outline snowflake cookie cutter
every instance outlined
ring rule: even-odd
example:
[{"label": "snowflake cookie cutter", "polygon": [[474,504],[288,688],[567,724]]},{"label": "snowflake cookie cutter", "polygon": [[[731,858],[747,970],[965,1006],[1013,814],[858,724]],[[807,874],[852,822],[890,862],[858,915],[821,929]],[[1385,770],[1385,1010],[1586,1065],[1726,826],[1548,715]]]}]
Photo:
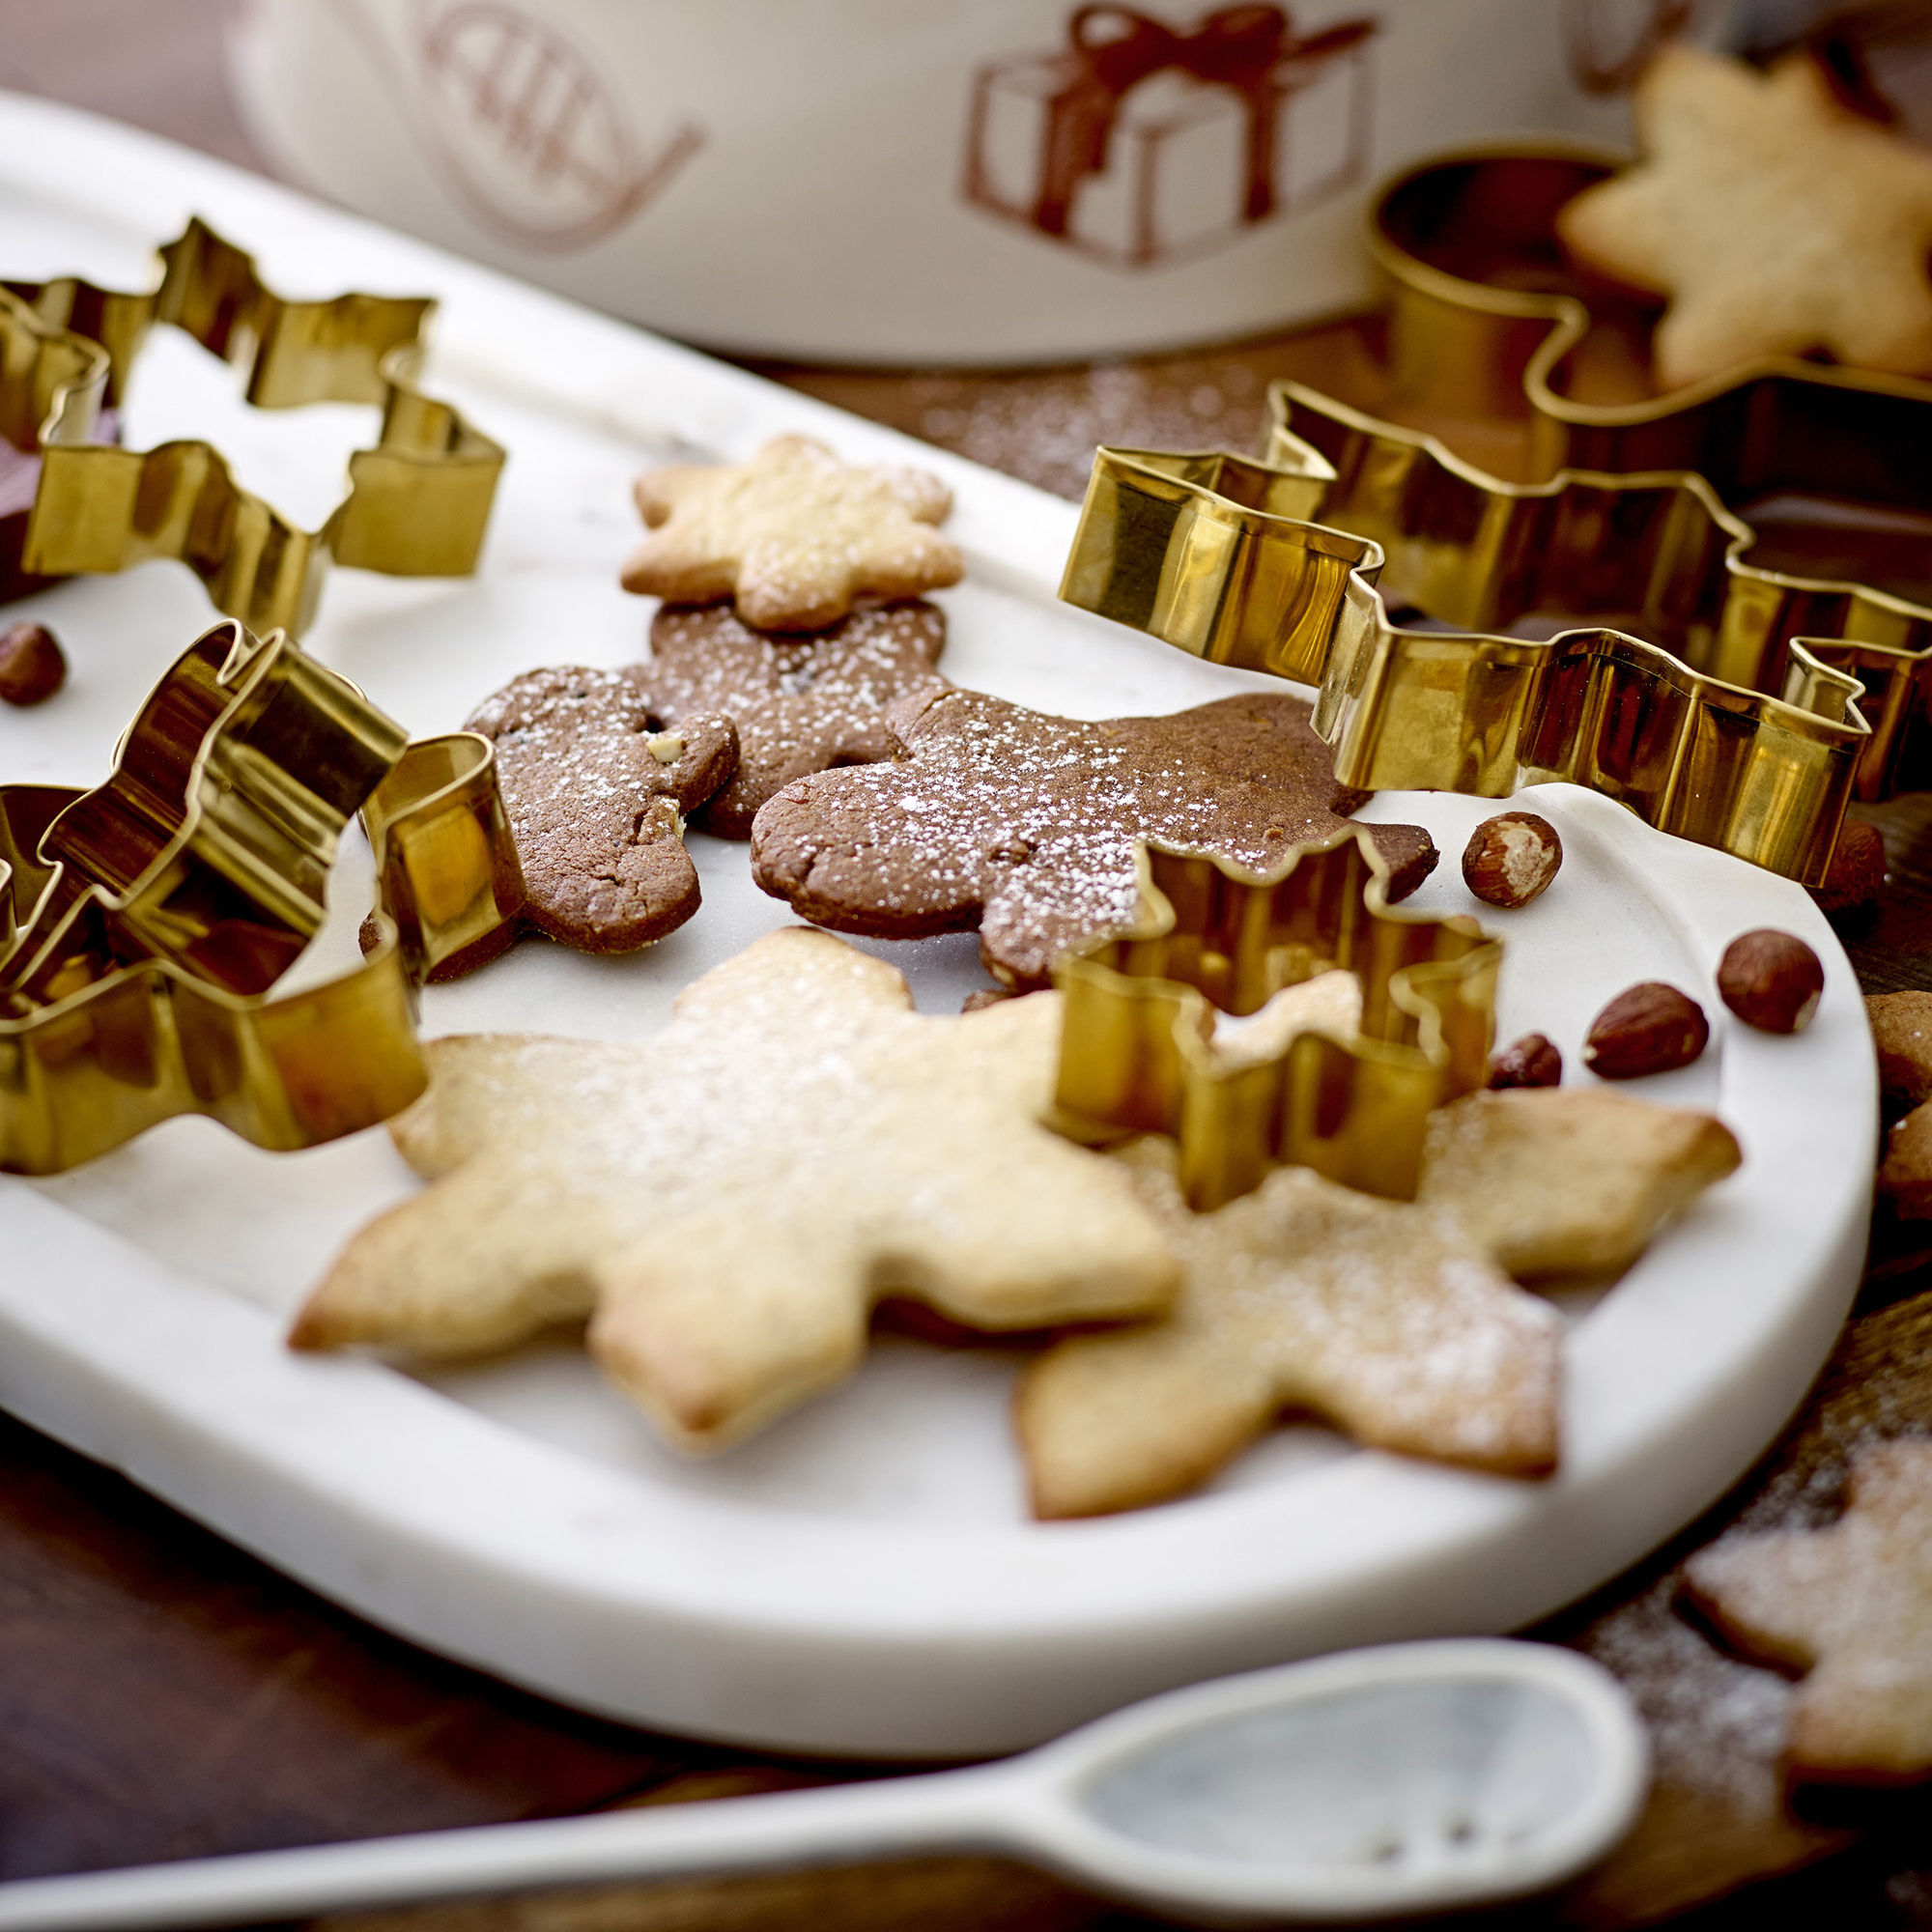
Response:
[{"label": "snowflake cookie cutter", "polygon": [[[1823,877],[1848,798],[1877,799],[1918,782],[1932,736],[1918,729],[1932,693],[1932,604],[1853,576],[1804,576],[1753,560],[1762,534],[1736,506],[1781,495],[1830,496],[1896,521],[1932,505],[1932,385],[1797,360],[1762,362],[1666,395],[1612,404],[1578,402],[1568,392],[1596,312],[1568,286],[1552,221],[1562,203],[1616,165],[1595,151],[1545,144],[1449,156],[1399,177],[1376,201],[1367,238],[1389,298],[1378,317],[1390,404],[1422,420],[1507,416],[1525,423],[1520,477],[1504,478],[1454,454],[1437,440],[1295,383],[1273,384],[1266,462],[1205,454],[1100,450],[1061,595],[1207,657],[1321,686],[1316,721],[1347,783],[1505,795],[1523,784],[1563,778],[1612,796],[1654,826],[1812,884]],[[1503,634],[1519,620],[1607,618],[1631,626],[1538,637]],[[1388,617],[1390,604],[1467,633],[1402,628]],[[1869,540],[1902,555],[1911,546],[1897,529]],[[1911,577],[1910,559],[1870,575]]]},{"label": "snowflake cookie cutter", "polygon": [[[433,300],[351,293],[321,301],[283,300],[261,281],[251,258],[195,219],[160,251],[161,278],[150,294],[109,291],[76,278],[0,284],[0,435],[39,465],[30,507],[0,517],[0,596],[15,596],[60,576],[113,573],[153,557],[176,558],[196,572],[216,608],[257,632],[300,633],[311,621],[329,562],[398,576],[464,576],[476,568],[504,450],[417,385]],[[348,492],[318,531],[303,530],[236,481],[223,456],[205,440],[175,440],[141,453],[97,439],[103,412],[116,406],[149,330],[166,322],[246,372],[246,400],[267,410],[328,401],[379,405],[383,413],[378,443],[350,457]]]},{"label": "snowflake cookie cutter", "polygon": [[[1054,1118],[1061,1130],[1089,1143],[1159,1132],[1179,1142],[1180,1183],[1192,1207],[1205,1212],[1255,1187],[1273,1165],[1304,1165],[1342,1184],[1401,1200],[1414,1198],[1429,1118],[1438,1105],[1486,1085],[1502,945],[1471,919],[1391,910],[1386,901],[1387,866],[1362,829],[1295,844],[1281,867],[1252,873],[1215,855],[1139,843],[1141,922],[1060,960],[1054,976],[1065,1001]],[[1361,1020],[1352,1037],[1309,1029],[1259,1053],[1216,1037],[1216,1014],[1258,1015],[1276,993],[1336,967],[1352,972],[1362,987]]]},{"label": "snowflake cookie cutter", "polygon": [[[0,786],[0,1170],[45,1175],[76,1165],[180,1113],[206,1113],[257,1146],[283,1151],[315,1145],[386,1119],[419,1094],[426,1079],[414,1034],[416,986],[500,951],[523,894],[488,742],[466,732],[414,744],[353,686],[277,633],[259,640],[232,620],[208,631],[170,668],[128,729],[108,781],[89,791],[43,785]],[[271,989],[321,927],[339,835],[360,809],[376,853],[379,905],[366,956],[339,977],[275,995]]]}]

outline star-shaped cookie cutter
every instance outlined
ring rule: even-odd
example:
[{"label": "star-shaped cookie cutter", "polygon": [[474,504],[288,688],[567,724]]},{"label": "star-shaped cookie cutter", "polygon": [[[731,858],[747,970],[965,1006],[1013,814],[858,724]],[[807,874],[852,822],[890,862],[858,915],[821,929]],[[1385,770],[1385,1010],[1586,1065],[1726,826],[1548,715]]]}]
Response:
[{"label": "star-shaped cookie cutter", "polygon": [[[1055,969],[1065,1007],[1055,1102],[1055,1122],[1076,1138],[1098,1142],[1150,1131],[1178,1140],[1179,1182],[1192,1207],[1205,1212],[1255,1187],[1272,1165],[1302,1164],[1342,1184],[1398,1199],[1414,1198],[1430,1112],[1486,1084],[1502,944],[1471,919],[1392,911],[1386,903],[1387,867],[1365,832],[1353,828],[1293,847],[1283,866],[1256,874],[1213,855],[1139,844],[1142,918],[1135,926],[1065,957]],[[1363,990],[1359,1031],[1348,1039],[1318,1030],[1296,1033],[1281,1050],[1256,1054],[1216,1038],[1216,1014],[1256,1015],[1275,993],[1335,967],[1354,973]]]},{"label": "star-shaped cookie cutter", "polygon": [[[0,1170],[44,1175],[75,1165],[179,1113],[205,1113],[265,1149],[305,1148],[385,1119],[420,1093],[425,1078],[413,1033],[416,983],[474,964],[506,942],[523,889],[487,742],[468,732],[412,744],[353,686],[277,633],[260,640],[232,621],[208,631],[172,666],[130,724],[107,781],[89,791],[40,785],[0,786]],[[372,946],[359,965],[334,979],[273,997],[270,989],[321,927],[339,834],[361,809],[375,848],[379,902]]]},{"label": "star-shaped cookie cutter", "polygon": [[[1794,575],[1752,561],[1756,533],[1728,504],[1794,491],[1851,498],[1869,510],[1923,512],[1932,501],[1932,386],[1800,361],[1766,362],[1673,394],[1612,405],[1574,402],[1563,387],[1593,318],[1580,295],[1548,290],[1564,273],[1552,223],[1561,203],[1614,164],[1580,150],[1549,147],[1452,156],[1397,179],[1372,211],[1369,244],[1392,292],[1384,322],[1391,389],[1406,410],[1525,418],[1524,481],[1495,476],[1425,436],[1293,383],[1274,384],[1267,463],[1217,454],[1100,450],[1061,595],[1204,656],[1321,686],[1316,720],[1346,783],[1505,795],[1523,784],[1563,778],[1613,796],[1654,825],[1807,882],[1822,879],[1848,798],[1880,798],[1915,779],[1912,738],[1932,680],[1932,607],[1869,582]],[[1529,618],[1612,617],[1643,635],[1605,628],[1542,639],[1502,633]],[[1378,589],[1392,603],[1474,635],[1398,626]]]},{"label": "star-shaped cookie cutter", "polygon": [[[44,579],[119,571],[154,556],[179,559],[199,575],[216,608],[257,631],[301,632],[312,618],[327,566],[331,561],[392,575],[462,576],[474,570],[505,452],[416,385],[433,300],[350,293],[327,300],[286,301],[263,284],[250,258],[195,219],[161,254],[159,285],[148,294],[110,291],[78,279],[0,284],[0,435],[41,464],[31,508],[0,518],[0,596],[19,595]],[[167,322],[247,372],[246,400],[268,410],[330,400],[382,407],[379,442],[351,456],[349,492],[318,531],[304,531],[236,481],[224,458],[205,440],[173,441],[142,453],[95,440],[103,410],[117,405],[149,330]]]}]

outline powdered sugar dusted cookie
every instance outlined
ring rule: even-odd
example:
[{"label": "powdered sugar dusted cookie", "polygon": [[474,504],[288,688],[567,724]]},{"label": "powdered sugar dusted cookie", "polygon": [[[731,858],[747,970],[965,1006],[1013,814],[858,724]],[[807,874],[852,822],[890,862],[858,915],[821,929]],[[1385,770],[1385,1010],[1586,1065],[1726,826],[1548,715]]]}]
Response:
[{"label": "powdered sugar dusted cookie", "polygon": [[1787,1764],[1800,1776],[1851,1781],[1902,1782],[1932,1776],[1932,1440],[1907,1437],[1864,1451],[1853,1465],[1844,1517],[1822,1529],[1727,1537],[1690,1559],[1686,1577],[1692,1595],[1742,1649],[1762,1661],[1807,1672],[1795,1696],[1785,1752]]},{"label": "powdered sugar dusted cookie", "polygon": [[432,1186],[363,1229],[311,1297],[290,1339],[305,1349],[361,1343],[445,1354],[503,1347],[548,1323],[592,1315],[589,1345],[605,1369],[681,1448],[705,1451],[743,1435],[857,1366],[875,1299],[906,1294],[975,1329],[1006,1330],[1156,1313],[1170,1302],[1178,1270],[1157,1223],[1135,1200],[1126,1172],[1038,1124],[1052,1091],[1060,1018],[1058,996],[1009,1002],[959,1018],[918,1015],[899,973],[827,935],[794,927],[770,935],[687,987],[665,1033],[632,1043],[486,1035],[429,1042],[430,1091],[390,1125],[399,1149]]},{"label": "powdered sugar dusted cookie", "polygon": [[1634,167],[1573,199],[1557,217],[1562,240],[1580,260],[1628,283],[1670,297],[1654,343],[1659,377],[1667,387],[1690,384],[1754,360],[1826,350],[1847,363],[1907,375],[1932,373],[1932,285],[1925,269],[1932,239],[1932,153],[1847,110],[1808,55],[1793,56],[1768,72],[1679,43],[1664,47],[1644,72],[1633,100],[1644,157]]},{"label": "powdered sugar dusted cookie", "polygon": [[699,882],[683,843],[684,814],[717,790],[736,765],[736,737],[728,718],[692,714],[673,730],[662,729],[646,697],[623,672],[566,667],[526,672],[484,702],[467,723],[496,745],[497,775],[528,894],[524,916],[538,929],[583,952],[619,952],[635,950],[680,925],[698,909]]},{"label": "powdered sugar dusted cookie", "polygon": [[[1133,922],[1137,912],[1136,839],[1207,850],[1257,870],[1278,865],[1293,842],[1333,833],[1368,794],[1339,785],[1302,700],[1271,694],[1236,696],[1169,716],[1085,723],[1040,714],[977,692],[952,691],[900,700],[890,716],[897,752],[893,764],[821,773],[784,787],[757,813],[752,854],[756,881],[810,921],[839,929],[894,938],[979,928],[987,970],[1008,986],[1043,986],[1060,953]],[[1426,831],[1408,825],[1369,828],[1392,873],[1391,897],[1401,897],[1432,870],[1437,854]]]},{"label": "powdered sugar dusted cookie", "polygon": [[[1527,1258],[1537,1273],[1587,1269],[1634,1257],[1662,1216],[1728,1168],[1709,1153],[1683,1162],[1684,1150],[1731,1139],[1718,1122],[1599,1091],[1526,1090],[1470,1095],[1444,1110],[1418,1202],[1403,1205],[1353,1192],[1299,1169],[1276,1170],[1255,1191],[1206,1215],[1189,1213],[1176,1185],[1171,1144],[1140,1142],[1123,1154],[1180,1256],[1185,1278],[1174,1314],[1159,1323],[1063,1340],[1025,1372],[1014,1410],[1037,1513],[1048,1517],[1095,1514],[1158,1501],[1205,1481],[1264,1434],[1283,1410],[1311,1409],[1367,1444],[1520,1476],[1548,1473],[1558,1462],[1561,1320],[1548,1304],[1513,1286],[1509,1273]],[[1277,1028],[1303,998],[1307,1024],[1334,1025],[1316,1009],[1324,980],[1278,996]],[[1526,1143],[1541,1148],[1541,1177],[1532,1187],[1518,1157]]]},{"label": "powdered sugar dusted cookie", "polygon": [[847,614],[858,597],[906,598],[958,582],[964,567],[958,551],[933,528],[951,510],[950,491],[931,473],[904,466],[847,466],[821,443],[790,435],[771,441],[747,465],[673,466],[647,472],[634,487],[638,507],[650,532],[622,568],[623,587],[676,603],[702,604],[734,599],[742,619],[759,629],[807,630],[829,626]]},{"label": "powdered sugar dusted cookie", "polygon": [[735,774],[700,810],[699,829],[726,838],[749,838],[755,811],[777,791],[801,777],[836,766],[876,762],[893,753],[886,713],[895,701],[909,695],[929,695],[949,688],[935,668],[945,642],[945,614],[929,602],[913,600],[886,605],[864,605],[828,631],[812,633],[753,631],[728,607],[659,609],[652,623],[650,662],[627,672],[657,713],[672,724],[687,714],[726,714],[738,729],[739,758]]}]

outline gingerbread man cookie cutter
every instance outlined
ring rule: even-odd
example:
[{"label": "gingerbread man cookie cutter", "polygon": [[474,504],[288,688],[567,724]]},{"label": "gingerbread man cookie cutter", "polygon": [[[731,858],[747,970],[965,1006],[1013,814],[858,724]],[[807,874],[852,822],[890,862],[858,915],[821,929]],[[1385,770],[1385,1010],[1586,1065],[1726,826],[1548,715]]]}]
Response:
[{"label": "gingerbread man cookie cutter", "polygon": [[[1848,798],[1878,798],[1910,781],[1911,737],[1932,681],[1932,607],[1869,582],[1794,575],[1752,561],[1756,531],[1727,504],[1794,491],[1843,497],[1884,513],[1932,501],[1932,386],[1799,361],[1760,364],[1667,396],[1610,406],[1573,402],[1562,385],[1592,314],[1580,296],[1544,292],[1559,266],[1550,225],[1561,202],[1612,165],[1570,149],[1455,156],[1398,179],[1373,210],[1369,245],[1391,290],[1386,325],[1391,391],[1406,410],[1524,418],[1526,481],[1499,478],[1425,436],[1293,383],[1274,385],[1267,462],[1209,454],[1100,450],[1061,595],[1206,657],[1321,686],[1316,720],[1346,783],[1506,795],[1523,784],[1563,778],[1604,792],[1661,828],[1813,884],[1823,877]],[[1606,615],[1636,626],[1538,638],[1501,634],[1516,620]],[[1379,593],[1472,635],[1399,627]]]},{"label": "gingerbread man cookie cutter", "polygon": [[[425,1076],[413,1031],[417,982],[475,964],[504,944],[523,891],[486,742],[467,732],[414,744],[353,686],[277,633],[260,641],[233,621],[208,631],[171,667],[128,727],[108,781],[89,791],[40,785],[0,786],[0,1170],[45,1175],[79,1163],[179,1113],[205,1113],[265,1149],[308,1147],[386,1119],[421,1092]],[[370,952],[346,974],[277,996],[270,989],[321,927],[339,834],[361,809],[375,848],[379,905]]]},{"label": "gingerbread man cookie cutter", "polygon": [[[1295,844],[1282,867],[1251,873],[1212,855],[1139,846],[1143,919],[1133,927],[1061,959],[1054,976],[1065,1001],[1055,1100],[1055,1123],[1075,1138],[1097,1143],[1138,1133],[1165,1133],[1179,1142],[1179,1181],[1192,1208],[1205,1212],[1253,1188],[1273,1165],[1301,1165],[1350,1187],[1398,1199],[1414,1198],[1431,1112],[1486,1083],[1502,946],[1470,918],[1397,912],[1386,905],[1387,866],[1363,829]],[[1258,1054],[1217,1036],[1216,1014],[1259,1015],[1275,993],[1338,966],[1356,975],[1363,992],[1359,1029],[1351,1038],[1308,1030]]]},{"label": "gingerbread man cookie cutter", "polygon": [[[0,285],[0,435],[41,464],[31,508],[0,519],[0,595],[18,595],[43,578],[116,572],[155,556],[182,560],[200,577],[216,608],[261,634],[276,628],[298,635],[311,621],[328,562],[393,575],[462,576],[475,569],[505,452],[417,385],[433,300],[350,293],[327,300],[286,301],[262,283],[251,259],[196,219],[160,252],[159,284],[148,294],[109,291],[76,278]],[[267,410],[328,401],[381,406],[379,442],[351,456],[349,491],[318,531],[303,530],[237,482],[222,455],[205,440],[173,441],[142,453],[95,440],[102,410],[117,403],[148,332],[166,322],[247,372],[246,400]]]}]

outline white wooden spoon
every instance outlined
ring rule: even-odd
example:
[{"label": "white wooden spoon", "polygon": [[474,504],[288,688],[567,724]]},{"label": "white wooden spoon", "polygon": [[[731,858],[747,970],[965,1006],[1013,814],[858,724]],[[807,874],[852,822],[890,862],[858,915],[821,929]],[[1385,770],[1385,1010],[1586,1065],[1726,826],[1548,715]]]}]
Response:
[{"label": "white wooden spoon", "polygon": [[93,1932],[276,1920],[440,1897],[848,1863],[962,1849],[1014,1856],[1133,1904],[1215,1924],[1369,1918],[1479,1904],[1547,1889],[1602,1856],[1630,1827],[1648,1782],[1646,1738],[1620,1685],[1596,1664],[1561,1647],[1474,1638],[1367,1649],[1217,1681],[1143,1701],[1024,1755],[985,1766],[818,1789],[15,1882],[0,1887],[0,1932]]}]

